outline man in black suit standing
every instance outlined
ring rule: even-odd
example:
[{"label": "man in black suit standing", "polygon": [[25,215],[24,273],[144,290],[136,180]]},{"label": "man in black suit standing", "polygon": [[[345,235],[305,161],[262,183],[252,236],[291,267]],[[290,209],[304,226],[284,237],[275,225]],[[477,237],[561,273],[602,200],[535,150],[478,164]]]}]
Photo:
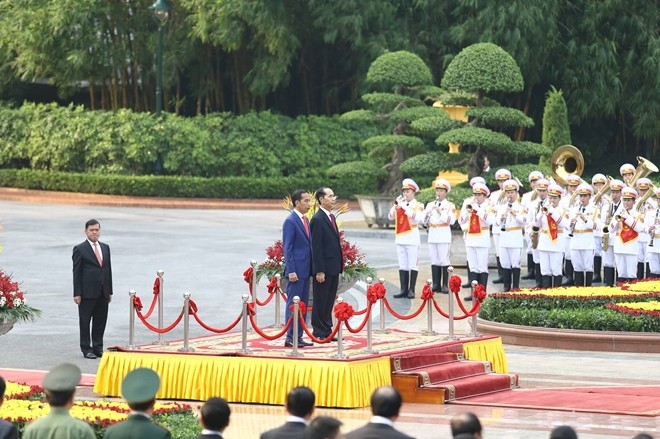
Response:
[{"label": "man in black suit standing", "polygon": [[343,270],[340,238],[335,216],[332,211],[337,198],[331,188],[323,187],[316,190],[315,198],[319,208],[310,222],[312,241],[313,295],[313,302],[311,322],[313,329],[313,335],[317,338],[325,339],[331,334],[333,326],[332,321],[332,312],[337,293],[339,278]]},{"label": "man in black suit standing", "polygon": [[393,423],[398,418],[400,409],[402,404],[402,397],[396,388],[389,386],[385,386],[379,388],[374,391],[371,397],[371,407],[373,415],[369,423],[364,426],[346,434],[344,439],[413,439],[413,438],[395,429]]},{"label": "man in black suit standing", "polygon": [[315,394],[310,388],[302,386],[293,388],[288,394],[285,407],[290,416],[287,417],[287,421],[284,425],[261,434],[260,439],[304,439],[307,425],[314,411],[315,405]]},{"label": "man in black suit standing", "polygon": [[229,405],[225,399],[216,397],[212,397],[205,402],[200,411],[199,421],[203,428],[202,433],[195,438],[197,439],[222,439],[222,433],[228,425],[231,412]]},{"label": "man in black suit standing", "polygon": [[482,439],[482,427],[478,418],[475,414],[468,412],[462,413],[455,416],[449,421],[453,439]]},{"label": "man in black suit standing", "polygon": [[[95,359],[103,355],[103,337],[106,324],[109,305],[113,294],[111,260],[110,249],[108,245],[99,241],[100,233],[100,223],[94,219],[90,219],[85,225],[85,232],[87,239],[73,248],[73,300],[78,305],[80,336],[80,347],[84,357],[88,359]],[[90,342],[90,322],[91,324],[91,345]]]}]

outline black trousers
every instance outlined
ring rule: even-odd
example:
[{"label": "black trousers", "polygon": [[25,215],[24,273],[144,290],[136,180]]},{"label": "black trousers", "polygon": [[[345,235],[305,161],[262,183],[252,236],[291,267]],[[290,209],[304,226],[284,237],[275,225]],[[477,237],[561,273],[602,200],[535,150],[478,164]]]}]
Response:
[{"label": "black trousers", "polygon": [[313,331],[313,335],[317,338],[327,338],[331,333],[333,328],[332,315],[337,292],[339,279],[340,275],[325,275],[325,282],[319,284],[314,277],[313,286],[313,300],[311,320]]},{"label": "black trousers", "polygon": [[[109,305],[108,298],[102,297],[97,299],[81,298],[81,302],[78,307],[79,315],[80,339],[80,347],[83,354],[94,352],[98,353],[103,351],[103,338],[106,325]],[[90,323],[91,325],[91,343],[90,340]]]}]

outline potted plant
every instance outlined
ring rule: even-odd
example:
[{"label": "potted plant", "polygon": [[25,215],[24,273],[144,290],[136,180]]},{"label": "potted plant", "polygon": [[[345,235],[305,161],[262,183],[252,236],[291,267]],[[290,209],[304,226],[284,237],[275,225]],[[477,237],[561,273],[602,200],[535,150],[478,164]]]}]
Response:
[{"label": "potted plant", "polygon": [[13,328],[14,324],[20,321],[34,321],[41,313],[41,311],[26,304],[25,292],[21,291],[18,283],[13,281],[11,275],[6,274],[0,268],[0,335],[3,335]]}]

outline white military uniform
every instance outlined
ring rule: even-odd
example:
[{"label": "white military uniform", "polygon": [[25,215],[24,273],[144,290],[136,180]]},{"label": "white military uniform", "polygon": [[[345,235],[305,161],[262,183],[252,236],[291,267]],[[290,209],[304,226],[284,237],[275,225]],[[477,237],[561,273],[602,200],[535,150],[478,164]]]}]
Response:
[{"label": "white military uniform", "polygon": [[[593,269],[595,242],[593,238],[593,234],[599,223],[599,214],[598,209],[590,203],[586,206],[580,206],[572,209],[568,216],[572,219],[576,219],[573,231],[573,235],[570,239],[571,257],[574,269],[575,282],[577,286],[591,286],[593,278]],[[585,216],[586,222],[578,215],[581,214]]]},{"label": "white military uniform", "polygon": [[[527,222],[527,210],[520,202],[516,201],[510,204],[507,203],[498,207],[495,225],[494,227],[500,230],[499,251],[502,267],[507,269],[516,268],[520,268],[521,252],[524,244],[523,229]],[[504,222],[500,219],[506,215]],[[515,212],[512,214],[508,213],[511,211]]]},{"label": "white military uniform", "polygon": [[410,229],[399,227],[395,226],[395,241],[397,248],[397,253],[400,270],[411,270],[418,271],[418,266],[420,239],[420,234],[418,225],[421,224],[424,218],[424,204],[414,199],[409,202],[399,202],[399,205],[393,206],[388,215],[389,220],[397,220],[397,209],[408,218]]},{"label": "white military uniform", "polygon": [[491,246],[489,228],[495,221],[495,213],[488,202],[484,201],[480,206],[476,202],[471,205],[473,212],[468,212],[467,208],[462,210],[459,219],[459,223],[466,229],[465,242],[467,257],[471,271],[478,274],[488,274],[488,253]]},{"label": "white military uniform", "polygon": [[653,210],[647,210],[645,214],[645,218],[644,222],[645,226],[645,231],[648,233],[652,232],[650,241],[647,247],[647,256],[650,268],[650,277],[656,278],[660,276],[660,207],[657,207]]},{"label": "white military uniform", "polygon": [[450,266],[450,259],[449,259],[452,235],[450,226],[456,222],[456,212],[455,205],[446,199],[441,202],[438,200],[428,203],[424,212],[425,223],[428,227],[428,239],[430,255],[432,265],[443,266]]},{"label": "white military uniform", "polygon": [[[616,264],[618,270],[619,278],[626,279],[635,279],[637,276],[637,259],[639,252],[639,233],[644,229],[644,215],[632,209],[628,212],[624,208],[620,208],[615,215],[621,215],[624,220],[618,221],[614,217],[610,224],[610,240],[613,241],[613,247]],[[612,234],[615,234],[613,239]]]}]

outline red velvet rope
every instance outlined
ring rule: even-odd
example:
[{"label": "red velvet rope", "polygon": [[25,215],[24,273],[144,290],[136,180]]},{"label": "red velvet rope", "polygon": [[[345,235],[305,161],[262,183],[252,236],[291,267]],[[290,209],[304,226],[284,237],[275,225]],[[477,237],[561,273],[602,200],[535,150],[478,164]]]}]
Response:
[{"label": "red velvet rope", "polygon": [[416,317],[421,313],[424,308],[425,303],[423,301],[420,305],[419,309],[412,314],[405,316],[407,315],[401,315],[392,309],[386,297],[383,299],[385,306],[392,315],[396,318],[402,320],[409,320]]},{"label": "red velvet rope", "polygon": [[253,274],[253,270],[252,265],[245,270],[243,274],[245,283],[248,283],[250,296],[252,293],[252,286]]},{"label": "red velvet rope", "polygon": [[348,320],[345,321],[345,324],[349,332],[354,333],[359,333],[364,327],[368,322],[371,316],[371,310],[373,305],[371,302],[366,309],[367,311],[366,315],[362,323],[358,328],[354,329],[349,324]]},{"label": "red velvet rope", "polygon": [[367,298],[370,303],[375,303],[379,300],[385,297],[386,290],[383,284],[379,282],[375,284],[368,287],[367,292]]},{"label": "red velvet rope", "polygon": [[314,343],[322,344],[331,342],[338,332],[340,323],[342,322],[338,322],[333,329],[332,333],[327,337],[323,339],[316,338],[306,325],[303,319],[301,317],[301,326],[305,332]]},{"label": "red velvet rope", "polygon": [[443,311],[434,298],[433,300],[433,304],[436,310],[439,314],[445,318],[449,318],[449,314]]},{"label": "red velvet rope", "polygon": [[263,302],[259,301],[259,299],[255,297],[255,300],[258,306],[266,306],[273,298],[278,291],[281,291],[276,277],[272,277],[268,285],[267,286],[269,297],[264,301]]},{"label": "red velvet rope", "polygon": [[156,277],[156,278],[153,285],[153,294],[156,295],[160,294],[160,277]]},{"label": "red velvet rope", "polygon": [[292,318],[289,319],[284,327],[281,331],[274,335],[270,336],[266,334],[259,328],[257,324],[254,320],[254,317],[251,313],[249,316],[250,322],[256,333],[261,336],[261,337],[271,341],[279,338],[286,334],[286,333],[292,324]]},{"label": "red velvet rope", "polygon": [[470,311],[466,310],[462,302],[462,301],[458,295],[458,293],[455,293],[457,300],[458,304],[464,315],[460,317],[454,317],[454,320],[461,320],[467,317],[469,317],[473,316],[478,313],[478,312],[480,308],[480,302],[476,301],[473,305],[472,309]]},{"label": "red velvet rope", "polygon": [[425,284],[422,291],[421,299],[424,301],[430,300],[432,299],[434,294],[429,284]]},{"label": "red velvet rope", "polygon": [[[307,308],[306,304],[304,302],[300,301],[298,304],[299,312],[304,316],[307,312],[307,311],[313,309],[311,308]],[[295,304],[291,304],[289,307],[290,310],[293,314],[294,310]]]},{"label": "red velvet rope", "polygon": [[353,316],[354,312],[353,306],[346,302],[342,302],[335,305],[333,309],[333,312],[338,321],[343,322],[349,320]]},{"label": "red velvet rope", "polygon": [[242,313],[238,315],[238,316],[228,327],[219,329],[209,326],[203,322],[201,318],[197,314],[196,309],[192,314],[194,318],[198,323],[201,326],[205,329],[211,332],[218,333],[223,333],[227,332],[231,330],[240,322],[242,317]]},{"label": "red velvet rope", "polygon": [[158,333],[166,333],[174,329],[178,324],[181,320],[184,314],[182,308],[182,311],[174,322],[166,328],[160,329],[150,324],[140,312],[136,310],[136,314],[145,326],[152,331]]},{"label": "red velvet rope", "polygon": [[456,293],[460,292],[461,289],[462,281],[460,277],[456,275],[452,275],[449,280],[449,288],[451,292]]}]

